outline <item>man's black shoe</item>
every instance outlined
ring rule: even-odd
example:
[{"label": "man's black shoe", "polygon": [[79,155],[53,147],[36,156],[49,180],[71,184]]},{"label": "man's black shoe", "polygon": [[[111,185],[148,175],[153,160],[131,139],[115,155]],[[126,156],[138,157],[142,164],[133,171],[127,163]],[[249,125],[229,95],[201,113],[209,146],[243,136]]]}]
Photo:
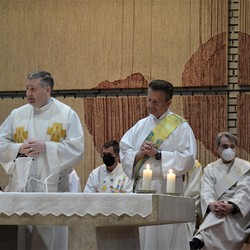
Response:
[{"label": "man's black shoe", "polygon": [[201,249],[204,245],[204,243],[197,238],[193,238],[189,243],[190,247],[190,250],[196,250]]}]

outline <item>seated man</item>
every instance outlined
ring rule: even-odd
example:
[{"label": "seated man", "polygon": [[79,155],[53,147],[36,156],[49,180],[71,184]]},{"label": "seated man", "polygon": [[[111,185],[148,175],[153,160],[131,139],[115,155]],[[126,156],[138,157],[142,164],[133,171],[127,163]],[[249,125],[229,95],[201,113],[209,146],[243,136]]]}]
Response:
[{"label": "seated man", "polygon": [[88,193],[103,192],[111,193],[126,192],[132,192],[133,185],[133,181],[131,181],[123,171],[122,165],[119,162],[119,142],[112,140],[104,144],[102,150],[102,154],[103,164],[95,169],[91,172],[84,190],[84,192]]},{"label": "seated man", "polygon": [[228,132],[222,132],[217,135],[216,140],[216,149],[220,159],[208,165],[204,170],[204,174],[202,178],[201,191],[201,207],[204,220],[192,241],[190,241],[190,249],[209,249],[218,250],[225,249],[230,250],[241,249],[249,234],[250,216],[250,162],[235,157],[236,152],[237,140],[236,136]]}]

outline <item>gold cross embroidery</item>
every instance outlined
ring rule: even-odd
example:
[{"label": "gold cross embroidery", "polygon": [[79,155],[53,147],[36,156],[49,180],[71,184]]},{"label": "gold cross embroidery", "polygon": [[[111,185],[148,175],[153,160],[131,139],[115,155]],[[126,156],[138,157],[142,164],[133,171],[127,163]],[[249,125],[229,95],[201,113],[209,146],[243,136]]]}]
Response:
[{"label": "gold cross embroidery", "polygon": [[16,128],[16,134],[15,132],[13,136],[14,142],[19,143],[23,143],[25,139],[28,139],[28,131],[24,131],[24,127],[20,127]]},{"label": "gold cross embroidery", "polygon": [[51,135],[51,141],[60,142],[60,138],[63,138],[63,140],[66,136],[66,131],[67,130],[63,129],[62,130],[63,124],[59,123],[53,123],[53,126],[52,127],[48,127],[47,132],[48,135]]}]

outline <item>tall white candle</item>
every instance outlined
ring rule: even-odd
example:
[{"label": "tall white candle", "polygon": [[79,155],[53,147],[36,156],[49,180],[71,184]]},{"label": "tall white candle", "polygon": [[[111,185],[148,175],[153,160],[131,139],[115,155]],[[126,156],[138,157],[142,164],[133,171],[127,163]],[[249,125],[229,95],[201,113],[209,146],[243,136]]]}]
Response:
[{"label": "tall white candle", "polygon": [[175,193],[175,184],[176,176],[173,172],[172,169],[170,169],[168,174],[167,175],[167,183],[166,192],[169,193]]},{"label": "tall white candle", "polygon": [[148,163],[146,166],[146,169],[143,170],[143,177],[142,186],[142,190],[151,190],[152,173],[152,171],[150,168],[150,166]]}]

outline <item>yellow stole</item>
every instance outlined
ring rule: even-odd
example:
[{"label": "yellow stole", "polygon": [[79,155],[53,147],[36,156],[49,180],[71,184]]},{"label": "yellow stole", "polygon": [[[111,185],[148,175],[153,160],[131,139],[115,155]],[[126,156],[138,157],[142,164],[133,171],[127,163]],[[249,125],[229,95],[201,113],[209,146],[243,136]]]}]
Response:
[{"label": "yellow stole", "polygon": [[[162,142],[167,139],[180,124],[187,121],[178,115],[174,114],[170,114],[165,117],[149,134],[145,140],[153,143],[155,148],[158,149]],[[134,166],[133,175],[135,181],[135,185],[136,183],[139,178],[139,172],[144,163],[150,158],[147,156],[138,161],[136,165]]]}]

